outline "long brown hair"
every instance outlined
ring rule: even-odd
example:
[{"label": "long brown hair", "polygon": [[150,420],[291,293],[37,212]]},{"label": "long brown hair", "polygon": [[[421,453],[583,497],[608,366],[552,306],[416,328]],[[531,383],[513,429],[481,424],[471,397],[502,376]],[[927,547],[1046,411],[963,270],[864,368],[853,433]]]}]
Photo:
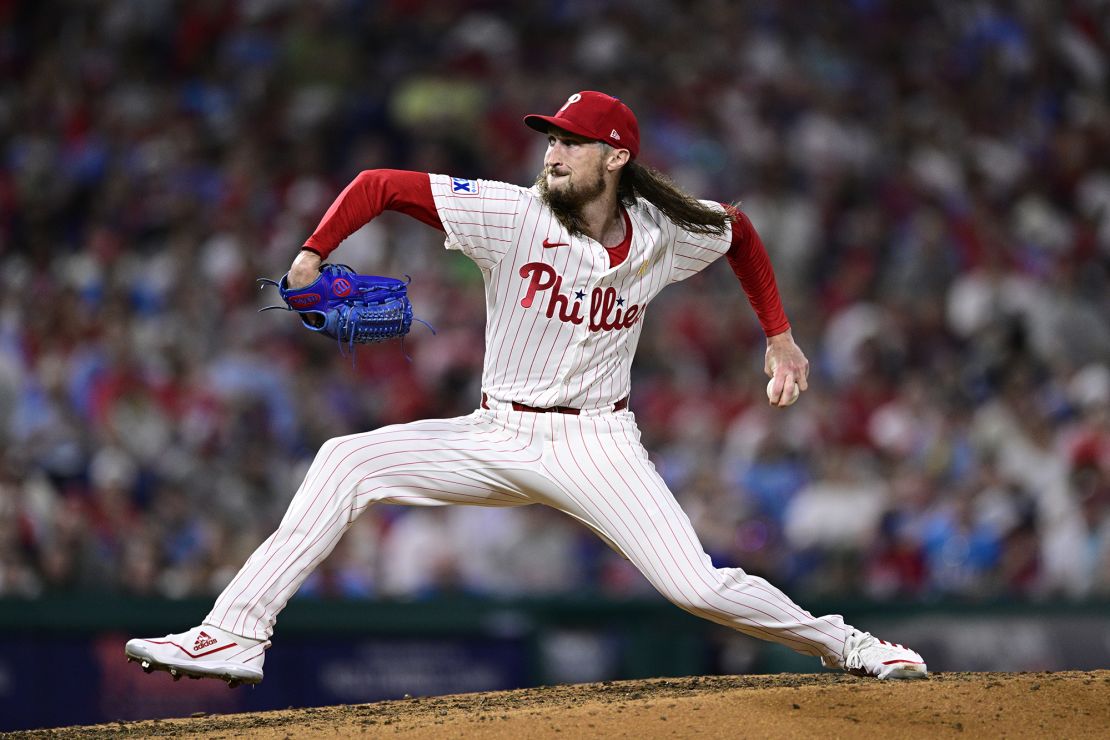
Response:
[{"label": "long brown hair", "polygon": [[680,189],[664,174],[631,160],[623,168],[618,186],[618,197],[622,205],[627,207],[633,205],[636,197],[642,198],[659,208],[668,219],[690,233],[724,235],[732,217],[728,210],[718,210],[708,207]]}]

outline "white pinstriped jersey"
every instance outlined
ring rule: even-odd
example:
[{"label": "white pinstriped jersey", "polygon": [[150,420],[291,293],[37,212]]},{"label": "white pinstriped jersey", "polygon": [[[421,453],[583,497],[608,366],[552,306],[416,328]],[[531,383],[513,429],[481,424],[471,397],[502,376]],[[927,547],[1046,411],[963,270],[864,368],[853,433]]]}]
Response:
[{"label": "white pinstriped jersey", "polygon": [[[650,203],[639,199],[628,211],[633,232],[628,256],[620,265],[610,268],[608,252],[592,238],[569,235],[535,190],[495,181],[469,180],[434,174],[430,176],[434,202],[446,234],[445,247],[462,251],[480,267],[485,281],[487,317],[483,389],[491,398],[539,407],[566,406],[585,409],[610,407],[630,393],[630,370],[648,302],[666,285],[688,278],[726,253],[731,246],[731,230],[719,236],[692,234],[680,229]],[[720,204],[704,201],[706,205],[720,209]]]}]

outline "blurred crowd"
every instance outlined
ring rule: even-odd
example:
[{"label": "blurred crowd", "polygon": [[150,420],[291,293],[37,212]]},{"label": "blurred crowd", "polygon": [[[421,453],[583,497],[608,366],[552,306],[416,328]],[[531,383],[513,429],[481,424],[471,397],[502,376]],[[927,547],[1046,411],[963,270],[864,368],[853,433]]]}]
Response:
[{"label": "blurred crowd", "polygon": [[[724,261],[661,294],[648,314],[634,373],[631,406],[656,465],[693,521],[714,561],[763,575],[800,599],[851,596],[893,600],[1110,597],[1110,1],[846,2],[831,3],[638,0],[541,0],[514,6],[480,0],[118,0],[0,1],[0,597],[81,591],[184,597],[215,595],[277,523],[319,445],[328,438],[416,418],[469,414],[479,402],[484,308],[479,270],[442,246],[442,233],[390,213],[353,235],[335,256],[362,272],[411,277],[416,313],[437,328],[347,355],[285,314],[256,310],[277,300],[254,280],[282,274],[335,195],[360,170],[385,166],[531,184],[545,143],[520,122],[524,112],[553,112],[576,89],[601,89],[625,99],[640,116],[644,160],[701,197],[740,202],[768,245],[796,338],[813,362],[809,391],[788,411],[766,406],[762,333]],[[409,509],[379,505],[360,518],[301,595],[416,598],[434,593],[642,595],[648,583],[582,527],[542,507]]]}]

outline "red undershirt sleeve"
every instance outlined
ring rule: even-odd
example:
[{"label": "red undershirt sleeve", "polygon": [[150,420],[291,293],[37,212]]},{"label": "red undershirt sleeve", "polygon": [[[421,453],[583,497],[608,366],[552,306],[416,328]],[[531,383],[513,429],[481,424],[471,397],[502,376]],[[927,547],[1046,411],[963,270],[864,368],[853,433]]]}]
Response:
[{"label": "red undershirt sleeve", "polygon": [[398,211],[440,230],[444,228],[434,205],[429,174],[399,170],[380,169],[363,171],[344,189],[331,205],[311,236],[306,240],[304,247],[318,253],[325,259],[346,238],[386,210]]},{"label": "red undershirt sleeve", "polygon": [[791,328],[784,311],[771,264],[765,248],[749,218],[735,208],[725,205],[726,210],[733,214],[732,242],[729,250],[726,254],[729,264],[739,280],[767,337],[782,333]]}]

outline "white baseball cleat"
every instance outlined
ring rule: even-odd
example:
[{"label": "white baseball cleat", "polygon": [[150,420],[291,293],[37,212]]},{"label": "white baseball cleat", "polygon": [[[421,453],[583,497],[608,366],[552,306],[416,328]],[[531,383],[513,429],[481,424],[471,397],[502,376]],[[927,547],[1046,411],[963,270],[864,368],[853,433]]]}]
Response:
[{"label": "white baseball cleat", "polygon": [[876,638],[869,633],[853,629],[845,642],[843,662],[838,666],[824,659],[821,661],[828,667],[840,667],[854,675],[874,677],[880,679],[908,679],[925,678],[928,674],[926,663],[918,653],[901,645]]},{"label": "white baseball cleat", "polygon": [[125,651],[128,661],[139,661],[144,671],[163,670],[169,672],[178,681],[183,675],[192,678],[214,678],[227,681],[230,686],[259,683],[263,677],[264,652],[272,643],[239,636],[209,625],[200,625],[184,633],[170,634],[160,638],[137,638],[126,642]]}]

